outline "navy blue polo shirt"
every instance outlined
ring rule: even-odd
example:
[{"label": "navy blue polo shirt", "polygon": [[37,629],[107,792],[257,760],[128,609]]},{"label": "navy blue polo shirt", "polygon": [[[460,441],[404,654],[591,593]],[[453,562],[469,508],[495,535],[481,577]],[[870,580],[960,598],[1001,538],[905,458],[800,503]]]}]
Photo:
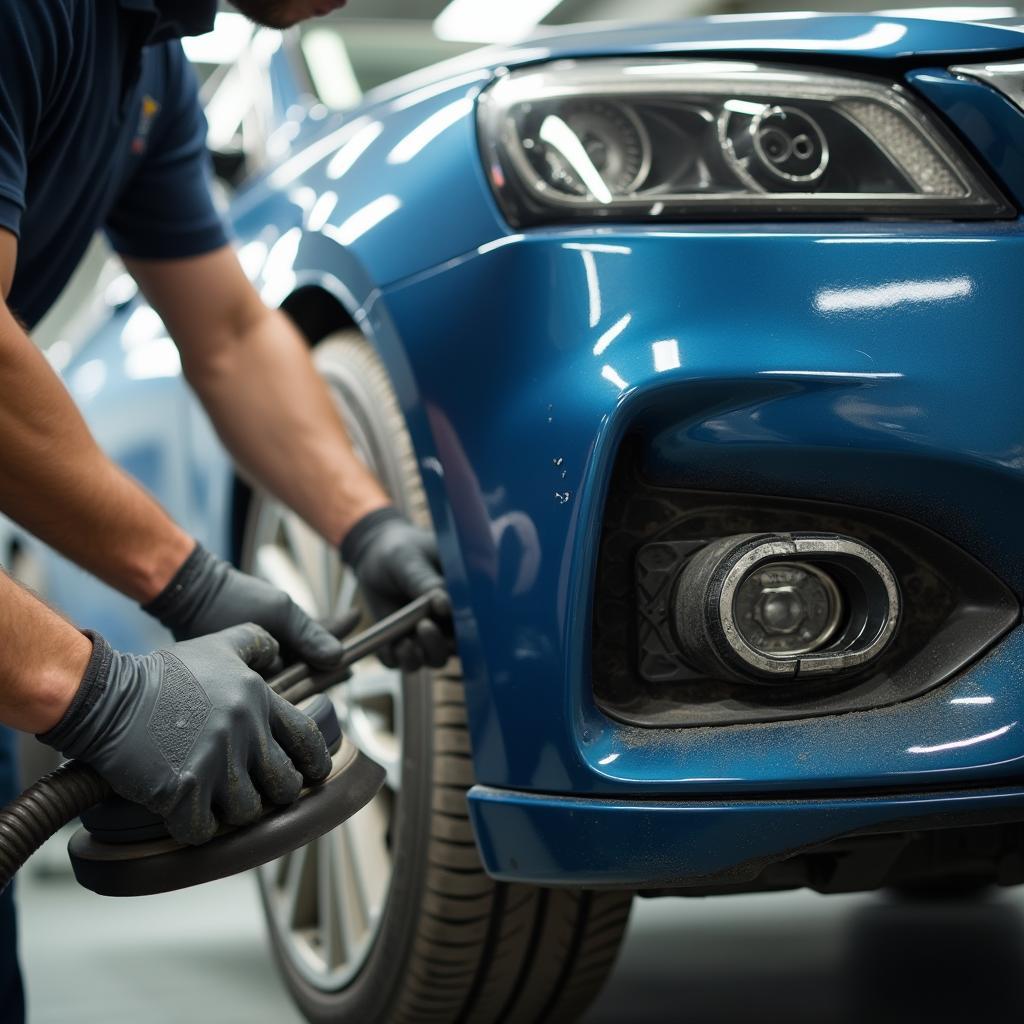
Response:
[{"label": "navy blue polo shirt", "polygon": [[98,229],[105,229],[116,251],[132,257],[165,259],[195,256],[225,245],[226,233],[210,196],[205,118],[198,102],[196,78],[182,51],[180,36],[209,30],[215,16],[216,0],[0,0],[0,225],[19,237],[18,262],[8,305],[32,327],[56,300]]}]

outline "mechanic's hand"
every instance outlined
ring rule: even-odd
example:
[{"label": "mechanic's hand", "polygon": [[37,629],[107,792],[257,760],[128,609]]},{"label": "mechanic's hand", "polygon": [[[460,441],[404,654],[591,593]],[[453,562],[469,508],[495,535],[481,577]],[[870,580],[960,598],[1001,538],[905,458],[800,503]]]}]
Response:
[{"label": "mechanic's hand", "polygon": [[451,607],[444,590],[436,541],[431,533],[412,524],[393,507],[371,512],[350,529],[341,546],[342,558],[355,572],[372,614],[379,620],[398,610],[422,595],[435,590],[440,592],[431,619],[421,620],[413,634],[378,652],[379,659],[389,667],[400,667],[406,671],[415,671],[426,665],[440,669],[451,655]]},{"label": "mechanic's hand", "polygon": [[317,669],[326,670],[336,667],[343,657],[344,646],[322,626],[306,614],[287,594],[268,583],[238,571],[198,545],[164,591],[144,609],[170,630],[176,640],[188,640],[244,623],[255,623],[269,632],[288,653]]},{"label": "mechanic's hand", "polygon": [[317,724],[270,689],[259,674],[277,658],[278,644],[261,628],[248,624],[142,656],[117,653],[97,634],[90,634],[94,647],[88,670],[70,707],[56,727],[38,738],[64,754],[88,762],[124,798],[143,805],[164,819],[172,836],[183,843],[200,844],[212,838],[220,825],[244,826],[261,818],[262,803],[284,805],[297,799],[304,783],[322,783],[331,772],[331,758]]}]

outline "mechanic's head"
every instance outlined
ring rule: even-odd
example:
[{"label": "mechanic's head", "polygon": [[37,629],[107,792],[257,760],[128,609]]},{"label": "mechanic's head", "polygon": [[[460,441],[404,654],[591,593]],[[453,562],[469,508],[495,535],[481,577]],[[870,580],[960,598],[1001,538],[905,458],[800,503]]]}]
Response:
[{"label": "mechanic's head", "polygon": [[344,6],[347,0],[232,0],[233,5],[243,14],[258,24],[277,29],[287,28],[303,20],[327,14]]}]

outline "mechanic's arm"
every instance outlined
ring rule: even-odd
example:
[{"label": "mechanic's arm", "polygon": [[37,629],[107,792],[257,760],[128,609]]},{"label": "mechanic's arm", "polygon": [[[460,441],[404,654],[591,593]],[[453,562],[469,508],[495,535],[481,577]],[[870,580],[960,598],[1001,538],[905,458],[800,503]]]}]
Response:
[{"label": "mechanic's arm", "polygon": [[84,675],[92,653],[92,646],[88,638],[0,570],[0,722],[23,731],[38,733],[51,729],[64,715]]},{"label": "mechanic's arm", "polygon": [[[244,273],[232,248],[224,247],[202,256],[173,260],[125,259],[129,270],[163,320],[179,348],[186,377],[202,401],[225,444],[242,467],[333,544],[340,544],[343,556],[354,568],[375,614],[383,616],[423,593],[443,587],[434,539],[398,515],[380,484],[355,453],[330,393],[316,371],[306,342],[286,314],[267,308]],[[413,670],[425,662],[439,667],[448,657],[449,643],[433,621],[421,622],[416,638],[403,641],[383,659]],[[449,614],[446,607],[438,608],[440,619]]]},{"label": "mechanic's arm", "polygon": [[167,260],[124,259],[129,270],[164,321],[181,352],[183,372],[210,415],[222,439],[240,466],[300,515],[325,538],[336,545],[360,518],[391,503],[380,485],[355,454],[330,395],[312,364],[306,344],[286,314],[268,309],[245,276],[233,250],[227,247],[191,259]]},{"label": "mechanic's arm", "polygon": [[[290,652],[321,668],[334,667],[343,655],[342,645],[296,606],[287,595],[266,583],[240,573],[200,547],[180,529],[153,498],[103,454],[66,389],[2,300],[0,304],[0,452],[0,510],[76,563],[144,605],[182,641],[246,622],[255,622],[267,629]],[[7,295],[18,255],[15,236],[0,229],[0,287]]]},{"label": "mechanic's arm", "polygon": [[67,390],[5,304],[18,254],[16,237],[0,228],[0,283],[4,299],[0,303],[0,418],[0,509],[46,542],[111,585],[143,603],[159,594],[188,556],[195,544],[145,491],[119,469],[101,452]]}]

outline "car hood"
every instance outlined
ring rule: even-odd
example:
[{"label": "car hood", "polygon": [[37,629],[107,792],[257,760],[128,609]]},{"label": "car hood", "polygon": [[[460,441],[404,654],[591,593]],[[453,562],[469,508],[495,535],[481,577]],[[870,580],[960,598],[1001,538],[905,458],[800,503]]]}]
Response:
[{"label": "car hood", "polygon": [[631,55],[663,56],[696,54],[765,55],[779,59],[809,54],[825,58],[868,61],[911,60],[926,64],[934,61],[968,60],[977,55],[1024,54],[1024,31],[1017,22],[970,22],[874,15],[827,15],[798,12],[774,15],[725,15],[662,23],[601,22],[541,32],[514,46],[488,46],[400,79],[368,95],[368,101],[391,98],[463,73],[558,59]]},{"label": "car hood", "polygon": [[679,22],[637,25],[622,23],[612,26],[575,26],[573,30],[533,37],[524,47],[546,47],[552,57],[631,53],[672,54],[696,50],[711,52],[805,53],[887,59],[1024,50],[1024,33],[1013,23],[1004,24],[871,15],[825,15],[799,12],[775,15],[721,15]]}]

